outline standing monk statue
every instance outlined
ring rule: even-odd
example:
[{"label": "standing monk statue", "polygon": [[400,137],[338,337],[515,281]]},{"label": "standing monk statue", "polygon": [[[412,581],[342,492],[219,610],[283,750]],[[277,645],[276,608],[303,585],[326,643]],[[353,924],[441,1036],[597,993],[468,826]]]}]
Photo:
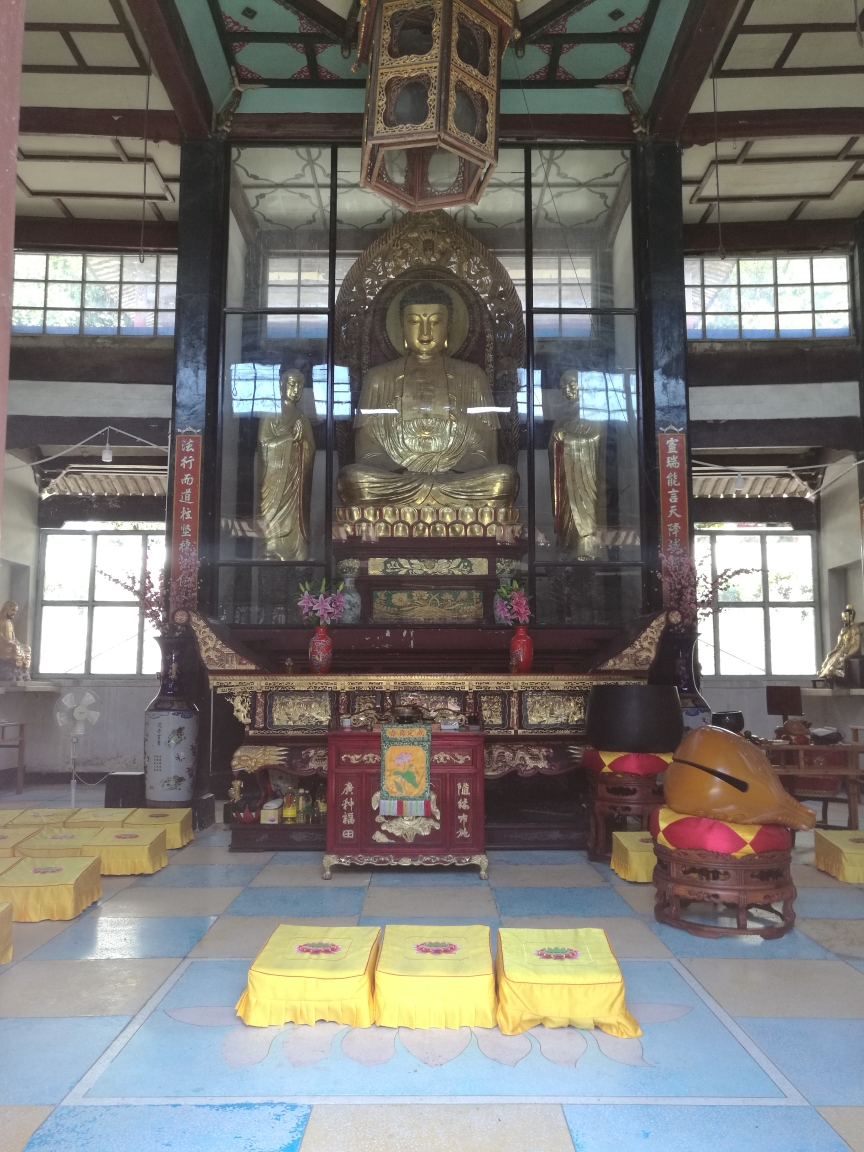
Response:
[{"label": "standing monk statue", "polygon": [[560,553],[580,559],[596,559],[604,555],[600,530],[605,527],[605,494],[602,472],[605,427],[602,422],[581,418],[578,371],[568,370],[561,375],[560,388],[569,406],[569,412],[555,422],[549,444],[550,479],[557,545]]},{"label": "standing monk statue", "polygon": [[13,620],[18,611],[18,604],[10,600],[4,603],[0,609],[0,680],[30,680],[31,648],[25,644],[20,643],[15,636]]},{"label": "standing monk statue", "polygon": [[818,674],[820,678],[839,680],[845,679],[845,662],[847,658],[861,654],[862,642],[860,627],[855,621],[856,614],[853,605],[847,605],[842,614],[843,626],[840,631],[836,645],[825,658]]},{"label": "standing monk statue", "polygon": [[299,411],[298,404],[306,382],[302,370],[286,369],[280,377],[281,415],[263,417],[259,423],[258,454],[261,477],[259,508],[259,524],[266,540],[265,558],[283,561],[307,559],[309,550],[311,489],[315,450],[314,437],[309,419]]},{"label": "standing monk statue", "polygon": [[498,462],[497,433],[499,422],[486,373],[475,365],[446,355],[453,305],[448,293],[433,283],[417,284],[405,293],[400,303],[405,356],[372,368],[364,380],[354,424],[356,462],[341,469],[336,484],[345,505],[444,506],[511,507],[518,492],[519,478],[515,468]]}]

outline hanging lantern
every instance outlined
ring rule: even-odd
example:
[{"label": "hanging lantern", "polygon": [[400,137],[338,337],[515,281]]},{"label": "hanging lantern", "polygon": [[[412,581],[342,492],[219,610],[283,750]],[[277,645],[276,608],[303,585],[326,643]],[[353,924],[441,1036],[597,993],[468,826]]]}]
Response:
[{"label": "hanging lantern", "polygon": [[371,64],[367,87],[361,183],[413,211],[477,202],[497,162],[498,112],[500,61],[515,25],[515,0],[366,0],[357,57]]}]

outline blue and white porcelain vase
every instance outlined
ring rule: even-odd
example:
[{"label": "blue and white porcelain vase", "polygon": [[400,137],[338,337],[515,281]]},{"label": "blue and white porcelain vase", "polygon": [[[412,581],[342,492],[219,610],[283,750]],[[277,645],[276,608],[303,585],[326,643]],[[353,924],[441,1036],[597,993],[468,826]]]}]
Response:
[{"label": "blue and white porcelain vase", "polygon": [[186,697],[179,674],[182,631],[172,626],[164,635],[156,638],[162,651],[162,666],[160,690],[145,712],[144,762],[146,803],[148,807],[189,807],[192,801],[197,765],[199,721],[198,708]]},{"label": "blue and white porcelain vase", "polygon": [[344,624],[355,624],[360,622],[361,616],[361,597],[355,583],[356,575],[350,574],[342,577],[344,602],[343,612],[337,623]]}]

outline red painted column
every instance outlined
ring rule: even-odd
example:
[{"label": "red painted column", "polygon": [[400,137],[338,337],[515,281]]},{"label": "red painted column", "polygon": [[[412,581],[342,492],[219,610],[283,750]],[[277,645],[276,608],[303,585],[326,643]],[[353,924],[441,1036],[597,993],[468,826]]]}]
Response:
[{"label": "red painted column", "polygon": [[[0,465],[5,457],[6,430],[12,301],[18,130],[25,12],[25,0],[0,0]],[[3,470],[0,466],[0,508],[2,504]]]}]

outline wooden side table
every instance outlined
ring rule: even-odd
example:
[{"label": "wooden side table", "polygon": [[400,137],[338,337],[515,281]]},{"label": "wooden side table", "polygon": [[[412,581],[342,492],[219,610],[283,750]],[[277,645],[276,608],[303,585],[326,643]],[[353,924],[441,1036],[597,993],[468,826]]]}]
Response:
[{"label": "wooden side table", "polygon": [[638,819],[640,830],[647,830],[651,813],[664,804],[663,787],[656,775],[640,775],[629,773],[596,772],[589,771],[589,826],[587,852],[589,860],[610,862],[612,852],[612,834],[616,822],[620,822],[631,816]]},{"label": "wooden side table", "polygon": [[[770,745],[764,749],[768,758],[787,790],[795,796],[794,784],[795,778],[820,779],[842,778],[845,783],[848,812],[847,829],[855,830],[859,829],[859,785],[860,779],[859,756],[864,750],[864,745],[854,744],[836,744],[832,745]],[[828,758],[836,760],[837,756],[827,757],[827,753],[841,753],[842,763],[827,763]],[[838,827],[827,824],[827,817],[817,824],[822,827]]]},{"label": "wooden side table", "polygon": [[330,879],[332,864],[387,865],[479,865],[481,878],[486,876],[488,862],[485,852],[484,813],[484,738],[482,733],[433,732],[431,748],[431,788],[433,800],[432,817],[384,817],[379,814],[381,732],[332,732],[328,734],[328,780],[326,853],[323,859],[324,879]]}]

